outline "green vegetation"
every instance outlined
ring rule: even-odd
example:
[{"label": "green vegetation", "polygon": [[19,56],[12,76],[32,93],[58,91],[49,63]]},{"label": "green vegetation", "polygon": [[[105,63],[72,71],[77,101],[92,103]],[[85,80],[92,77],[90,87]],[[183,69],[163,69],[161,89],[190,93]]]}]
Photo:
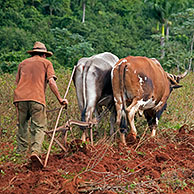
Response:
[{"label": "green vegetation", "polygon": [[[194,4],[193,0],[154,0],[135,0],[131,1],[123,0],[84,0],[80,1],[74,0],[32,0],[19,0],[15,1],[11,0],[0,0],[0,99],[0,132],[1,142],[4,148],[4,155],[0,154],[0,163],[8,161],[18,161],[21,157],[14,155],[15,139],[17,118],[13,102],[13,95],[15,75],[19,62],[28,57],[27,50],[31,50],[35,41],[41,41],[45,43],[48,50],[55,54],[50,58],[57,72],[58,79],[57,83],[61,94],[64,94],[71,75],[71,70],[79,58],[106,51],[112,52],[120,58],[130,55],[138,55],[158,58],[165,70],[175,72],[183,71],[188,68],[194,70],[192,45],[194,40]],[[173,92],[168,101],[168,108],[164,113],[159,123],[159,129],[168,128],[178,129],[185,123],[193,128],[194,108],[194,98],[193,94],[194,82],[194,76],[192,72],[182,81],[183,87]],[[72,83],[67,97],[69,104],[67,111],[63,110],[59,123],[59,127],[71,118],[80,120],[80,116],[73,84]],[[52,110],[60,106],[55,97],[48,88],[47,93],[47,107],[48,111]],[[48,118],[48,129],[54,129],[58,111],[47,112]],[[137,117],[136,125],[138,130],[138,134],[142,135],[146,125],[146,120]],[[106,129],[108,134],[109,125],[106,117],[99,126],[100,130]],[[73,130],[75,137],[80,137],[80,129],[75,127]],[[43,147],[47,150],[49,143],[46,138]],[[98,138],[103,137],[103,132],[99,132]],[[72,139],[71,134],[67,138]],[[56,148],[53,149],[56,153]]]},{"label": "green vegetation", "polygon": [[105,51],[109,51],[115,54],[120,58],[130,55],[137,55],[158,58],[166,71],[173,69],[180,71],[190,68],[194,69],[192,60],[193,54],[192,49],[194,30],[194,4],[193,0],[130,0],[84,0],[80,1],[74,0],[17,0],[17,2],[12,0],[0,0],[0,73],[11,73],[17,70],[17,66],[20,61],[29,56],[26,51],[31,49],[35,41],[41,41],[45,43],[48,49],[52,51],[54,55],[51,59],[55,68],[59,70],[64,67],[68,67],[72,68],[76,63],[78,59],[84,56],[90,56]]},{"label": "green vegetation", "polygon": [[[167,109],[162,116],[159,122],[158,132],[165,136],[165,132],[173,137],[174,132],[180,128],[183,124],[187,124],[190,128],[194,128],[194,95],[193,91],[194,85],[194,75],[191,71],[181,82],[184,87],[174,90],[168,100],[168,105]],[[12,161],[18,163],[22,162],[22,157],[15,154],[16,143],[16,139],[15,137],[17,129],[17,117],[14,105],[13,104],[13,91],[15,87],[14,82],[15,76],[10,74],[3,74],[0,77],[1,86],[0,84],[0,108],[0,124],[1,144],[4,150],[0,150],[0,164],[5,162]],[[63,110],[60,118],[58,126],[63,126],[68,119],[75,119],[80,120],[80,112],[78,108],[76,96],[74,87],[72,82],[69,92],[67,96],[69,103],[67,110]],[[48,130],[54,129],[56,121],[58,114],[57,110],[50,112],[49,111],[53,110],[60,107],[58,101],[48,87],[47,91],[47,95],[46,99],[48,112],[47,111],[48,121]],[[65,94],[66,88],[71,75],[71,73],[68,69],[63,72],[57,73],[58,81],[57,79],[57,84],[61,94]],[[100,124],[97,137],[94,139],[97,141],[104,136],[104,129],[108,135],[109,133],[109,126],[108,122],[109,118],[105,117]],[[137,117],[136,126],[138,131],[138,135],[141,137],[144,132],[146,128],[147,124],[145,119]],[[76,139],[81,137],[81,130],[77,127],[73,127],[73,135]],[[46,137],[43,146],[43,150],[46,154],[51,139]],[[51,152],[57,153],[62,150],[54,142]],[[71,142],[73,138],[70,131],[68,134],[68,142]],[[143,155],[145,154],[138,151],[138,154]],[[149,129],[145,134],[150,134]],[[132,153],[128,152],[130,160],[131,154]],[[123,155],[122,151],[120,154]]]}]

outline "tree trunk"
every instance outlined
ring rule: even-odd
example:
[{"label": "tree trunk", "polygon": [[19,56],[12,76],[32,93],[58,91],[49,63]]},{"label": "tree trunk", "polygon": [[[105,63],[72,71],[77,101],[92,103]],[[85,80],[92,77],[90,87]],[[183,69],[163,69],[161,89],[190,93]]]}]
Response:
[{"label": "tree trunk", "polygon": [[169,40],[169,23],[167,21],[166,32],[166,40]]},{"label": "tree trunk", "polygon": [[51,7],[49,8],[50,12],[50,16],[52,16],[53,9]]},{"label": "tree trunk", "polygon": [[85,21],[85,12],[86,4],[84,0],[83,2],[83,10],[82,23],[86,22]]},{"label": "tree trunk", "polygon": [[164,31],[165,27],[164,29],[164,24],[162,24],[162,31],[161,44],[161,59],[163,59],[165,55],[164,44],[165,46],[165,35]]},{"label": "tree trunk", "polygon": [[[189,62],[189,72],[192,68],[192,57],[193,49],[194,37],[194,33],[193,36],[191,44],[191,51],[190,49],[191,56]],[[193,66],[193,70],[194,72],[194,68]]]}]

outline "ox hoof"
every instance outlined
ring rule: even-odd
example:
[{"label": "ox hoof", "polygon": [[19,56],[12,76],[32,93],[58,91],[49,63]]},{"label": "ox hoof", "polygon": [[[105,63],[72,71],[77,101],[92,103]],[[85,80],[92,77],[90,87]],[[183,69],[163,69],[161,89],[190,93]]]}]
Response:
[{"label": "ox hoof", "polygon": [[127,144],[135,144],[136,142],[136,135],[131,133],[129,133],[126,138]]},{"label": "ox hoof", "polygon": [[153,129],[151,133],[151,137],[154,138],[156,135],[156,129]]},{"label": "ox hoof", "polygon": [[86,139],[85,143],[89,143],[90,142],[90,138],[88,137],[86,137]]},{"label": "ox hoof", "polygon": [[152,139],[156,138],[156,135],[151,134],[150,138]]},{"label": "ox hoof", "polygon": [[125,134],[123,133],[120,134],[121,141],[124,146],[127,146],[126,141]]}]

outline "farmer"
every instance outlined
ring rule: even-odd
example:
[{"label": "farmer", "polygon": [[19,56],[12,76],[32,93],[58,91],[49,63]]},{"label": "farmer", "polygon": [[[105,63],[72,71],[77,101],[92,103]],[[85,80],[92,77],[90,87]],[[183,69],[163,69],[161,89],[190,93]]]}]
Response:
[{"label": "farmer", "polygon": [[67,105],[68,103],[67,99],[63,99],[60,95],[58,88],[56,84],[56,78],[52,63],[45,57],[50,57],[54,54],[48,51],[43,43],[39,42],[35,42],[33,49],[27,52],[32,56],[30,58],[26,59],[19,64],[18,71],[16,77],[16,82],[17,86],[14,92],[14,102],[18,115],[18,124],[17,141],[17,145],[16,152],[20,154],[25,154],[28,148],[28,123],[30,118],[30,141],[31,155],[30,157],[32,162],[42,164],[42,162],[39,156],[44,138],[47,122],[46,110],[45,93],[47,82],[51,90],[55,95],[61,105]]}]

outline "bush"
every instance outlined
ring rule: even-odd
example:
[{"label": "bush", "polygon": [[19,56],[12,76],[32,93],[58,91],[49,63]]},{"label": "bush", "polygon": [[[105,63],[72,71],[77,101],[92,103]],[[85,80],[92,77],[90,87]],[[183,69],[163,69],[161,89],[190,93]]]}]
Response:
[{"label": "bush", "polygon": [[12,72],[17,71],[18,66],[20,62],[24,60],[27,56],[27,55],[26,51],[10,51],[12,52],[5,53],[1,53],[0,56],[0,61],[3,61],[0,64],[0,73],[14,73]]}]

